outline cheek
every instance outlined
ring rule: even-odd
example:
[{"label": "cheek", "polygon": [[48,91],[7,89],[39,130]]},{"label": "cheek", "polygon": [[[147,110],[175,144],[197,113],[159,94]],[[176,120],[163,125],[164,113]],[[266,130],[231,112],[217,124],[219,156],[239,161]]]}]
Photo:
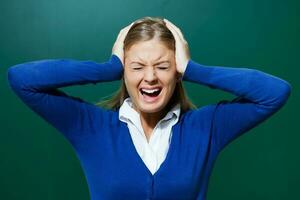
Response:
[{"label": "cheek", "polygon": [[169,81],[171,82],[168,83],[167,89],[168,87],[167,92],[170,94],[168,95],[172,95],[176,87],[177,82],[175,82],[177,81],[173,79]]},{"label": "cheek", "polygon": [[136,92],[136,90],[139,84],[139,80],[137,76],[128,74],[124,74],[124,79],[125,85],[129,94],[131,95]]},{"label": "cheek", "polygon": [[127,80],[126,80],[128,84],[133,85],[139,84],[139,83],[143,78],[143,73],[139,72],[136,72],[128,71],[124,74],[124,78],[126,77]]},{"label": "cheek", "polygon": [[170,73],[163,73],[165,74],[161,74],[159,79],[160,79],[162,83],[166,86],[171,87],[176,84],[176,79],[177,81],[176,76],[176,74]]}]

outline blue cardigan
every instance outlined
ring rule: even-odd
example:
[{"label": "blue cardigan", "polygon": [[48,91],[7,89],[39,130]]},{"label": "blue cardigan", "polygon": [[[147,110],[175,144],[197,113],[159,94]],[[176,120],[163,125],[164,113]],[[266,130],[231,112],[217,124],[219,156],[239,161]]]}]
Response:
[{"label": "blue cardigan", "polygon": [[238,96],[232,100],[224,100],[188,111],[180,115],[179,121],[172,128],[173,135],[166,158],[156,173],[152,175],[139,156],[135,148],[126,124],[118,119],[119,109],[111,110],[98,107],[77,97],[69,96],[58,88],[66,86],[112,81],[121,79],[123,71],[123,65],[117,56],[113,54],[107,62],[99,63],[91,61],[81,61],[70,59],[52,59],[29,62],[13,66],[8,69],[8,79],[11,87],[18,97],[30,108],[64,135],[75,151],[84,171],[92,200],[144,200],[148,199],[163,200],[205,200],[209,178],[218,153],[231,141],[267,119],[283,106],[291,93],[291,85],[286,81],[274,76],[255,69],[214,66],[204,66],[190,59],[183,76],[183,80],[205,85],[213,89],[220,89]]}]

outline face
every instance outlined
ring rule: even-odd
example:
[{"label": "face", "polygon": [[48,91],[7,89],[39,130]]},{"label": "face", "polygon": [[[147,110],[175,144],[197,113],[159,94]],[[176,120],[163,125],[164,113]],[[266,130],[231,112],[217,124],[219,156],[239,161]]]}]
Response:
[{"label": "face", "polygon": [[125,52],[124,65],[124,80],[128,93],[132,100],[134,109],[141,113],[141,112],[148,113],[155,113],[163,111],[172,96],[176,85],[178,74],[177,74],[174,51],[170,50],[166,47],[160,41],[153,39],[154,40],[140,42],[133,45],[130,49]]}]

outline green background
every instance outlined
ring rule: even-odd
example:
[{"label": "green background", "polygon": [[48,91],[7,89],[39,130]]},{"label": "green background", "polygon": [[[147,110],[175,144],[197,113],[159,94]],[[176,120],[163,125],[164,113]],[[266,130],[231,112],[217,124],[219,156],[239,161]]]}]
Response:
[{"label": "green background", "polygon": [[[115,40],[120,30],[136,19],[146,16],[157,16],[167,18],[181,29],[189,45],[192,59],[202,64],[211,65],[254,68],[287,80],[292,86],[292,94],[284,107],[269,119],[233,142],[222,151],[217,160],[210,179],[208,193],[208,200],[228,199],[233,200],[271,200],[300,199],[299,189],[300,183],[300,158],[299,154],[300,132],[298,127],[299,119],[296,114],[299,109],[299,33],[299,11],[300,3],[296,0],[200,0],[170,1],[154,0],[150,1],[98,0],[83,1],[75,0],[26,0],[22,1],[12,0],[0,0],[0,92],[1,96],[0,135],[0,199],[7,200],[61,200],[78,200],[89,199],[88,187],[81,167],[71,146],[62,135],[23,104],[10,89],[6,77],[6,71],[10,66],[27,61],[51,58],[72,58],[80,60],[91,59],[100,62],[108,60]],[[120,81],[62,88],[66,92],[92,102],[96,102],[115,91],[119,87]],[[185,87],[189,96],[198,107],[233,97],[231,94],[192,83],[184,82]]]}]

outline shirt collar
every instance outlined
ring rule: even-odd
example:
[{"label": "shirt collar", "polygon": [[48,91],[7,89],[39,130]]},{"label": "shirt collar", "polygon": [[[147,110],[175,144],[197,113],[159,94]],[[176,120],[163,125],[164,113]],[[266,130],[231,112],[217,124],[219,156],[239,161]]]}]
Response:
[{"label": "shirt collar", "polygon": [[[140,123],[139,121],[140,119],[139,114],[132,106],[132,101],[130,97],[129,97],[125,99],[122,104],[119,111],[119,119],[122,121],[128,122],[126,121],[129,120],[133,122],[135,124]],[[179,118],[180,114],[180,104],[178,103],[169,111],[161,121],[169,120],[170,119],[174,116],[177,118]]]}]

